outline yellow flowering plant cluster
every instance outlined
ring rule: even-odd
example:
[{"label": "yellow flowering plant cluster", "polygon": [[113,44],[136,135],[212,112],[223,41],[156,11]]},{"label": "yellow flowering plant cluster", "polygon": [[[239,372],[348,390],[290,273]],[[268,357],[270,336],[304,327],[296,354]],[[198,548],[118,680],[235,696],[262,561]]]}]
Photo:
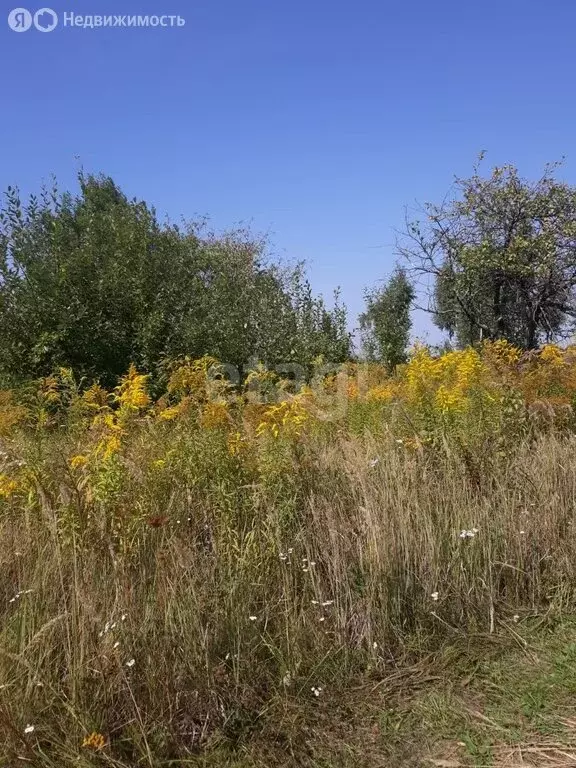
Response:
[{"label": "yellow flowering plant cluster", "polygon": [[79,399],[79,387],[74,377],[72,369],[61,367],[51,375],[42,378],[35,382],[32,389],[25,392],[23,405],[25,405],[27,421],[41,429],[54,427],[68,419],[73,412],[75,406]]},{"label": "yellow flowering plant cluster", "polygon": [[18,425],[22,424],[26,418],[28,412],[25,407],[16,403],[12,392],[8,390],[0,390],[0,437],[5,437],[10,435]]},{"label": "yellow flowering plant cluster", "polygon": [[196,404],[205,403],[217,396],[221,397],[229,391],[230,386],[224,375],[224,368],[219,361],[209,355],[195,360],[185,357],[174,361],[169,368],[170,373],[167,385],[167,393],[174,401],[180,401],[188,398]]},{"label": "yellow flowering plant cluster", "polygon": [[114,392],[113,401],[118,404],[119,408],[117,412],[119,422],[125,422],[134,416],[138,416],[150,406],[151,400],[147,390],[148,375],[140,374],[134,365],[131,365],[127,374],[121,379],[120,383]]},{"label": "yellow flowering plant cluster", "polygon": [[243,390],[244,398],[246,402],[254,404],[260,404],[274,402],[278,399],[279,394],[285,387],[286,382],[282,382],[277,373],[268,369],[262,363],[258,363],[247,375],[244,383]]},{"label": "yellow flowering plant cluster", "polygon": [[277,439],[280,435],[290,437],[297,437],[301,435],[305,426],[310,419],[310,415],[306,409],[301,395],[291,398],[270,406],[264,411],[263,418],[256,430],[256,436],[270,435]]},{"label": "yellow flowering plant cluster", "polygon": [[489,370],[482,357],[481,351],[471,348],[449,352],[439,356],[433,356],[427,348],[420,346],[415,349],[409,363],[399,370],[396,381],[389,385],[381,393],[390,399],[395,397],[415,424],[425,432],[436,431],[440,432],[447,429],[468,430],[473,427],[476,432],[485,424],[493,424],[496,417],[499,384],[490,378]]},{"label": "yellow flowering plant cluster", "polygon": [[96,751],[100,751],[104,749],[106,745],[106,739],[101,733],[93,732],[84,738],[81,746],[85,749]]},{"label": "yellow flowering plant cluster", "polygon": [[169,375],[166,394],[160,398],[156,405],[156,412],[159,419],[164,422],[174,421],[188,413],[196,416],[201,426],[209,429],[222,426],[229,421],[228,408],[230,403],[234,401],[233,388],[226,378],[223,366],[213,357],[205,356],[197,360],[185,357],[173,362],[169,367]]},{"label": "yellow flowering plant cluster", "polygon": [[[297,386],[261,365],[254,367],[240,388],[226,379],[225,368],[215,358],[181,359],[170,366],[166,392],[154,403],[148,389],[149,377],[132,366],[112,392],[95,383],[82,392],[70,371],[64,368],[39,382],[34,419],[11,391],[0,392],[0,430],[8,433],[31,424],[51,430],[57,418],[69,426],[75,444],[66,459],[70,473],[89,490],[117,488],[137,441],[154,443],[158,429],[167,448],[150,453],[150,466],[168,482],[175,467],[185,466],[175,445],[176,435],[196,434],[195,442],[213,456],[226,456],[250,471],[265,451],[271,461],[276,450],[279,465],[288,466],[296,446],[313,433],[321,440],[332,440],[334,435],[388,432],[404,450],[413,445],[419,450],[440,438],[452,435],[462,444],[480,443],[497,435],[517,435],[519,429],[535,428],[530,408],[546,414],[547,425],[566,427],[576,404],[576,347],[545,346],[539,351],[524,353],[503,340],[435,356],[426,346],[415,347],[407,363],[398,367],[393,375],[376,364],[348,364],[332,370],[318,365],[310,383]],[[16,492],[19,480],[9,472],[0,477],[0,497],[7,499]],[[174,459],[167,463],[164,457],[173,448]]]},{"label": "yellow flowering plant cluster", "polygon": [[147,390],[148,376],[138,372],[133,364],[114,390],[109,393],[99,385],[95,384],[85,391],[75,406],[76,412],[80,413],[88,428],[81,436],[81,447],[67,460],[71,471],[87,479],[86,492],[91,499],[108,500],[117,496],[122,482],[122,467],[118,461],[123,449],[123,441],[135,428],[136,423],[148,414],[152,402]]},{"label": "yellow flowering plant cluster", "polygon": [[12,478],[3,473],[0,473],[0,499],[8,499],[13,496],[18,489],[18,483]]},{"label": "yellow flowering plant cluster", "polygon": [[522,371],[519,377],[518,387],[523,397],[528,404],[538,401],[545,400],[552,406],[576,405],[576,347],[572,346],[565,349],[550,344],[544,346],[537,354],[527,355],[522,364]]}]

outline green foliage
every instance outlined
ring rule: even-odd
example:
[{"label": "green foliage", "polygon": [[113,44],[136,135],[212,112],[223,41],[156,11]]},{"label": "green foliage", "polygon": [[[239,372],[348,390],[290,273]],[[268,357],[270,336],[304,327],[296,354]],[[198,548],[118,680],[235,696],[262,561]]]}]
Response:
[{"label": "green foliage", "polygon": [[536,183],[523,179],[515,167],[508,165],[493,170],[489,177],[481,177],[477,165],[470,179],[456,179],[456,196],[441,205],[426,204],[426,226],[417,221],[408,221],[407,240],[400,246],[400,252],[407,257],[415,272],[432,286],[432,310],[436,324],[464,345],[487,339],[504,339],[521,348],[534,349],[543,341],[559,340],[572,334],[576,314],[576,189],[554,178],[555,165],[547,166],[542,177]]},{"label": "green foliage", "polygon": [[242,230],[216,236],[195,225],[160,224],[153,208],[142,202],[128,199],[110,178],[79,174],[80,195],[61,194],[55,185],[23,204],[16,189],[9,187],[0,216],[0,331],[4,342],[0,351],[0,374],[5,380],[47,374],[57,366],[71,366],[79,375],[114,383],[132,361],[153,374],[165,360],[186,354],[196,358],[209,354],[238,367],[255,358],[270,364],[291,362],[307,366],[320,353],[337,362],[350,355],[345,311],[337,302],[334,310],[327,309],[323,301],[313,296],[300,266],[290,269],[268,261],[265,243]]},{"label": "green foliage", "polygon": [[368,359],[384,362],[391,371],[399,364],[406,362],[411,325],[410,308],[415,296],[414,289],[404,270],[398,266],[384,288],[368,290],[365,295],[366,311],[359,317],[364,351]]}]

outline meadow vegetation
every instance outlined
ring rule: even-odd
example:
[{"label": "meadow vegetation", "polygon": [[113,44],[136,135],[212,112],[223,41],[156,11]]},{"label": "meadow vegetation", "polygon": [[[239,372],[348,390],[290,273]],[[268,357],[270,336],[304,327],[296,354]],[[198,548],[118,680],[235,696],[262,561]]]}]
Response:
[{"label": "meadow vegetation", "polygon": [[[470,179],[456,179],[453,196],[419,211],[422,221],[408,219],[396,252],[404,258],[385,283],[367,290],[359,322],[363,349],[355,350],[347,314],[337,291],[331,306],[314,293],[301,265],[276,260],[267,242],[240,227],[226,233],[211,233],[206,222],[164,222],[146,202],[129,199],[109,177],[79,173],[77,195],[50,186],[23,202],[16,187],[7,189],[0,213],[0,766],[44,768],[222,766],[230,768],[333,767],[576,765],[576,652],[572,637],[576,621],[576,347],[569,343],[576,327],[576,189],[555,178],[556,166],[548,166],[538,182],[527,181],[510,165],[481,177],[478,165]],[[413,308],[424,307],[447,337],[439,349],[411,343]]]},{"label": "meadow vegetation", "polygon": [[69,766],[352,766],[521,764],[521,758],[552,765],[571,758],[576,659],[572,634],[576,612],[576,435],[576,348],[550,345],[526,353],[503,340],[438,355],[418,346],[394,372],[376,363],[347,363],[329,369],[317,358],[307,383],[298,385],[260,364],[239,383],[231,381],[215,358],[175,358],[166,369],[163,393],[155,397],[148,374],[131,366],[113,388],[82,381],[68,367],[0,393],[0,764],[59,768]]}]

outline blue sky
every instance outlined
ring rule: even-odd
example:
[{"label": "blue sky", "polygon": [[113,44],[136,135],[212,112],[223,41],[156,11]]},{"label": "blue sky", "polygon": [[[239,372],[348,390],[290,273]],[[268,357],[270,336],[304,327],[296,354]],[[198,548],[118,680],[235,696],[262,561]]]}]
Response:
[{"label": "blue sky", "polygon": [[[0,188],[13,183],[30,192],[53,172],[63,187],[73,186],[80,161],[86,170],[109,174],[131,195],[146,199],[173,219],[208,214],[217,228],[243,222],[270,234],[277,254],[292,259],[307,259],[313,288],[328,295],[339,284],[353,319],[362,308],[362,289],[389,274],[394,262],[394,229],[402,226],[405,205],[444,197],[455,174],[468,175],[479,151],[487,150],[486,166],[513,162],[528,176],[537,176],[545,162],[567,156],[561,176],[576,184],[576,2],[568,0],[540,4],[507,0],[417,2],[280,0],[46,0],[58,14],[179,14],[187,20],[182,29],[59,28],[45,35],[34,29],[16,35],[5,22],[14,2],[5,3],[0,33],[3,114],[0,123]],[[429,323],[419,316],[415,330],[423,334]]]}]

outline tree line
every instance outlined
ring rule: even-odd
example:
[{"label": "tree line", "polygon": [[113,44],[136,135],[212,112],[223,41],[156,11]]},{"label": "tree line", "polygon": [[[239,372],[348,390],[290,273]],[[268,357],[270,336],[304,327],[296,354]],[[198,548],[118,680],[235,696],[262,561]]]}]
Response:
[{"label": "tree line", "polygon": [[[355,354],[345,308],[336,294],[332,307],[313,293],[302,264],[285,265],[269,257],[266,242],[243,230],[215,235],[199,224],[160,222],[153,206],[127,197],[111,178],[81,173],[78,193],[61,192],[54,183],[22,202],[17,188],[7,188],[0,211],[0,377],[5,383],[45,375],[59,366],[72,367],[78,375],[112,385],[132,362],[158,379],[167,363],[181,356],[199,357],[208,354],[241,369],[250,361],[261,361],[270,366],[292,363],[308,369],[319,357],[333,364],[350,360]],[[562,341],[574,333],[576,314],[576,188],[557,178],[558,164],[547,166],[538,181],[525,180],[511,164],[481,175],[479,162],[470,178],[456,179],[451,193],[442,204],[425,204],[417,217],[408,217],[397,243],[399,263],[387,281],[365,292],[365,309],[360,316],[361,357],[382,362],[391,369],[406,360],[414,308],[424,309],[455,346],[473,345],[486,339],[504,339],[524,349],[533,349],[545,341]]]},{"label": "tree line", "polygon": [[384,286],[366,293],[367,308],[360,319],[366,353],[392,367],[405,360],[410,328],[410,308],[416,306],[430,314],[435,325],[447,334],[449,342],[461,347],[487,340],[503,339],[524,350],[533,350],[545,342],[564,342],[572,337],[576,329],[576,188],[557,178],[559,163],[547,165],[541,177],[535,181],[523,179],[514,165],[497,167],[484,177],[480,172],[482,153],[471,177],[455,179],[451,194],[440,204],[429,203],[422,206],[418,216],[406,218],[406,224],[397,241],[397,251],[402,263]]},{"label": "tree line", "polygon": [[133,363],[157,377],[166,363],[184,354],[196,358],[208,354],[239,368],[255,358],[271,365],[294,362],[306,366],[319,356],[336,363],[349,359],[352,350],[345,309],[337,299],[329,309],[322,298],[315,296],[300,264],[292,267],[269,260],[264,242],[241,230],[217,236],[194,224],[160,223],[155,210],[142,201],[129,200],[110,177],[79,174],[79,194],[60,193],[55,185],[22,203],[17,188],[8,188],[0,215],[0,373],[5,380],[44,375],[58,366],[70,366],[78,375],[112,384]]}]

